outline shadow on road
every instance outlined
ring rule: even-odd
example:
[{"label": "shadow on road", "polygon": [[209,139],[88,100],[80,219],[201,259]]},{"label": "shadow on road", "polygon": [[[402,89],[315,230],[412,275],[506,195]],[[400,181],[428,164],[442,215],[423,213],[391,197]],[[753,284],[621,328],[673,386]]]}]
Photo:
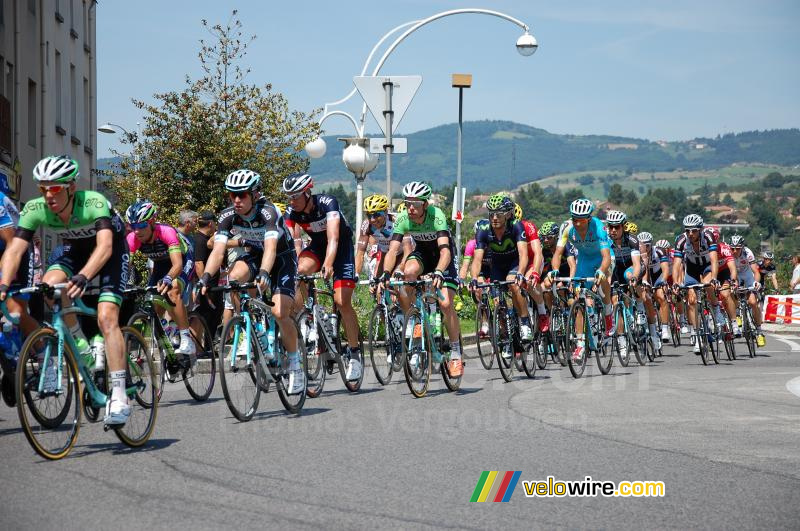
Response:
[{"label": "shadow on road", "polygon": [[224,399],[221,397],[213,397],[215,398],[210,398],[202,402],[199,402],[191,398],[166,402],[163,401],[159,402],[159,409],[162,409],[172,407],[176,405],[184,405],[197,406],[221,401]]},{"label": "shadow on road", "polygon": [[352,395],[360,395],[383,391],[383,387],[374,387],[376,388],[361,389],[357,392],[354,393],[349,391],[346,389],[338,389],[330,391],[323,391],[322,395],[339,395],[343,394]]},{"label": "shadow on road", "polygon": [[72,459],[105,452],[111,452],[115,455],[125,455],[141,453],[161,450],[167,448],[180,441],[180,439],[150,439],[144,446],[137,448],[132,448],[125,446],[121,442],[103,443],[76,446],[70,454],[64,459]]},{"label": "shadow on road", "polygon": [[[299,414],[295,414],[289,413],[284,410],[268,411],[259,412],[254,415],[252,419],[266,419],[278,417],[288,417],[292,418],[297,417],[306,417],[324,413],[331,411],[329,408],[303,408]],[[238,424],[247,424],[247,422],[238,422]],[[231,415],[229,419],[235,419]]]}]

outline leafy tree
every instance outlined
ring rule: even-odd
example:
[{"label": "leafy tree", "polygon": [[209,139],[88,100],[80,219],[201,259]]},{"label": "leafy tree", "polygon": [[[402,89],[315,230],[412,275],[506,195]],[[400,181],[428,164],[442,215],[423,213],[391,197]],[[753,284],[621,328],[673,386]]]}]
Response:
[{"label": "leafy tree", "polygon": [[616,205],[622,205],[625,201],[625,194],[620,183],[613,183],[609,188],[607,195],[608,201]]},{"label": "leafy tree", "polygon": [[762,182],[763,186],[769,188],[778,188],[782,187],[785,181],[784,177],[778,172],[772,172],[765,176]]},{"label": "leafy tree", "polygon": [[800,215],[800,197],[798,197],[794,202],[792,208],[792,214],[796,216]]},{"label": "leafy tree", "polygon": [[142,138],[128,137],[125,141],[133,144],[133,154],[117,154],[121,158],[107,173],[107,186],[122,206],[129,204],[139,195],[147,197],[158,205],[163,217],[173,220],[183,208],[220,210],[226,202],[223,186],[225,176],[235,169],[248,168],[262,175],[262,191],[276,201],[282,199],[279,193],[281,179],[292,172],[306,170],[309,161],[300,153],[306,143],[318,135],[319,130],[311,115],[291,110],[285,97],[271,89],[271,85],[259,86],[244,82],[250,70],[242,65],[248,46],[256,36],[243,36],[241,23],[235,9],[226,25],[202,23],[212,36],[211,43],[201,40],[198,55],[205,76],[195,81],[186,76],[184,89],[154,95],[154,105],[134,98],[133,104],[145,113]]}]

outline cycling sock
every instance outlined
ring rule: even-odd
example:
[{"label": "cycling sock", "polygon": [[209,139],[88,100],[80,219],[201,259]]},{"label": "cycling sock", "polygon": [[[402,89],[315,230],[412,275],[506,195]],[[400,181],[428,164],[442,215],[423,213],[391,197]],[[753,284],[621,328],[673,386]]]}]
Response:
[{"label": "cycling sock", "polygon": [[612,315],[613,311],[613,306],[610,304],[604,304],[604,314],[605,316],[609,316]]},{"label": "cycling sock", "polygon": [[460,359],[461,357],[460,342],[458,341],[453,341],[455,342],[451,342],[451,353],[450,358],[453,359]]},{"label": "cycling sock", "polygon": [[75,339],[83,339],[83,340],[88,342],[86,337],[82,330],[80,323],[78,323],[73,327],[69,328],[70,332]]},{"label": "cycling sock", "polygon": [[669,328],[668,325],[662,325],[662,333],[667,333],[669,332]]},{"label": "cycling sock", "polygon": [[537,304],[537,310],[540,315],[546,315],[547,313],[547,311],[545,306],[542,302],[541,304]]},{"label": "cycling sock", "polygon": [[182,346],[183,346],[190,343],[192,339],[191,336],[189,329],[184,329],[186,330],[180,330],[181,347]]},{"label": "cycling sock", "polygon": [[288,354],[289,366],[289,370],[295,370],[300,369],[300,362],[299,351],[295,351]]},{"label": "cycling sock", "polygon": [[652,337],[656,337],[658,335],[657,326],[656,324],[650,324],[649,327],[650,332]]},{"label": "cycling sock", "polygon": [[111,371],[109,374],[111,381],[112,392],[111,399],[117,401],[121,401],[127,404],[127,397],[125,391],[126,370],[122,370],[120,371]]}]

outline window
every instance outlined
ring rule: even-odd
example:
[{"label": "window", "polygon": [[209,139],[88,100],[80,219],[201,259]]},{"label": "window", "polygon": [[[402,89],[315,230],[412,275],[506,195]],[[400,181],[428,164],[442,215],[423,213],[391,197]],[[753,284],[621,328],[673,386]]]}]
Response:
[{"label": "window", "polygon": [[63,95],[62,72],[62,55],[57,49],[55,52],[55,79],[56,119],[56,128],[62,128],[63,120],[63,112],[62,105]]},{"label": "window", "polygon": [[28,144],[32,147],[36,147],[36,137],[37,111],[36,102],[37,96],[36,83],[30,79],[28,81]]},{"label": "window", "polygon": [[83,80],[83,105],[84,127],[84,146],[91,146],[90,138],[91,130],[91,116],[92,110],[90,106],[90,88],[88,79],[84,77]]},{"label": "window", "polygon": [[73,137],[77,137],[77,83],[75,66],[71,64],[70,67],[70,133]]}]

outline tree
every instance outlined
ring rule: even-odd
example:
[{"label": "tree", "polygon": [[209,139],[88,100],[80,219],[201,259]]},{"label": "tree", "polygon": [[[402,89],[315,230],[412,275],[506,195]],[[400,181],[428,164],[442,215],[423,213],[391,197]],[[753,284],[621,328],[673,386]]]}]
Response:
[{"label": "tree", "polygon": [[615,183],[610,186],[607,196],[609,202],[616,205],[622,205],[625,201],[625,194],[622,187],[619,183]]},{"label": "tree", "polygon": [[769,188],[781,188],[785,181],[784,177],[778,172],[772,172],[765,176],[762,182],[762,186]]},{"label": "tree", "polygon": [[133,154],[116,154],[122,158],[106,173],[110,179],[106,184],[122,209],[141,194],[159,205],[161,217],[172,221],[183,208],[220,210],[227,203],[223,185],[225,176],[233,170],[246,167],[261,174],[263,192],[273,200],[286,201],[279,193],[281,180],[290,173],[307,169],[309,161],[300,153],[305,144],[320,133],[312,115],[290,110],[286,97],[271,90],[271,85],[259,86],[244,82],[250,70],[241,65],[253,36],[245,37],[235,9],[227,24],[210,26],[206,20],[201,22],[213,37],[211,43],[201,40],[198,54],[205,76],[193,81],[187,75],[184,89],[154,95],[155,104],[133,99],[134,105],[145,112],[142,138],[128,137],[125,141],[133,144]]}]

